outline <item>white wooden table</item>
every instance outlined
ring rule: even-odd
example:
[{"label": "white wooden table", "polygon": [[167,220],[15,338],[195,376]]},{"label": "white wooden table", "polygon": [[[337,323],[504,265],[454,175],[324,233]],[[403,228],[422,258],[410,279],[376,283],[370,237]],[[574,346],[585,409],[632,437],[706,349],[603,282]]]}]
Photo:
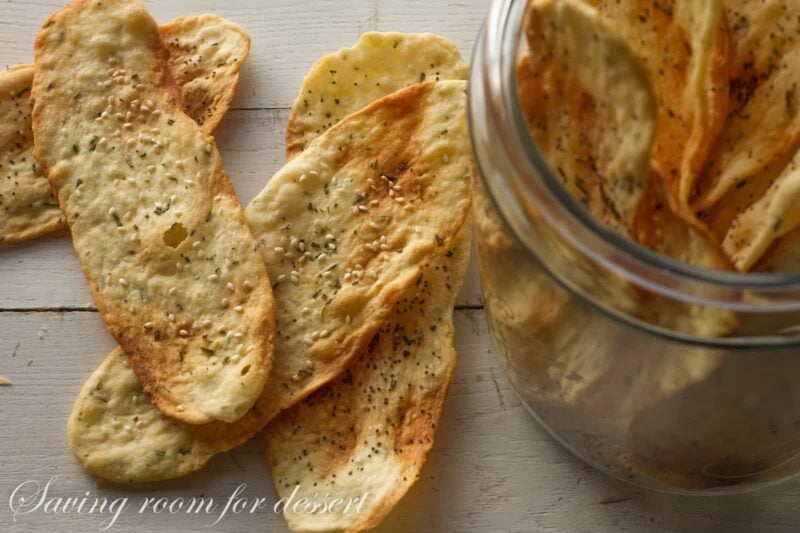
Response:
[{"label": "white wooden table", "polygon": [[[722,498],[688,498],[636,491],[589,469],[551,441],[524,411],[504,376],[487,335],[477,277],[473,268],[455,313],[460,360],[440,433],[420,480],[380,529],[387,531],[517,532],[522,531],[730,531],[787,532],[800,530],[800,482],[754,494]],[[8,501],[16,486],[30,479],[43,484],[56,475],[49,495],[65,497],[128,497],[134,508],[123,513],[110,531],[285,531],[283,519],[269,508],[253,514],[228,515],[213,526],[216,516],[137,512],[142,497],[212,496],[222,506],[239,483],[248,484],[243,497],[276,499],[266,472],[259,439],[211,461],[206,469],[184,479],[126,493],[102,488],[76,464],[66,445],[65,426],[69,411],[83,382],[114,344],[95,311],[68,239],[59,237],[0,251],[0,373],[14,384],[0,389],[0,531],[98,531],[109,515],[45,513],[43,509],[14,517]],[[245,26],[254,43],[234,106],[217,135],[225,163],[243,203],[248,202],[283,162],[283,130],[290,105],[305,71],[318,56],[353,43],[364,30],[437,32],[452,38],[468,57],[488,6],[488,0],[199,0],[165,0],[147,2],[158,21],[211,10]],[[63,0],[1,0],[0,5],[0,66],[31,62],[33,37],[46,15],[61,5]]]}]

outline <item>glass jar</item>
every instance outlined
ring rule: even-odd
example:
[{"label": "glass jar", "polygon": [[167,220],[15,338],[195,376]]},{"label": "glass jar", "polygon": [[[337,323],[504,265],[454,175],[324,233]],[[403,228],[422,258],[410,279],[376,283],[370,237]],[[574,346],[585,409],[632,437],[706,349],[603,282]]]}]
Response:
[{"label": "glass jar", "polygon": [[732,273],[698,269],[654,253],[604,229],[571,198],[548,169],[529,136],[520,108],[515,65],[526,51],[522,23],[527,4],[526,0],[496,0],[475,50],[470,85],[470,122],[476,165],[474,206],[483,293],[491,334],[512,383],[530,412],[550,434],[584,461],[616,477],[648,487],[675,492],[710,493],[748,490],[782,481],[800,472],[800,276]]}]

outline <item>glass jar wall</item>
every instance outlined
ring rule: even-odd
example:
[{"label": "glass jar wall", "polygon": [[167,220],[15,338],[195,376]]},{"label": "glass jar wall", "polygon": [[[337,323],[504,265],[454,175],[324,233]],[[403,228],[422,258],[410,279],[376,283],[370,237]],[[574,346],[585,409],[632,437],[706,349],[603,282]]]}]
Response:
[{"label": "glass jar wall", "polygon": [[492,338],[512,383],[531,413],[555,438],[587,462],[619,478],[657,489],[692,493],[746,490],[787,479],[800,471],[800,292],[800,280],[793,276],[735,274],[697,269],[655,254],[605,230],[565,193],[540,157],[527,132],[519,104],[514,68],[524,50],[521,27],[527,3],[523,0],[497,0],[475,51],[470,89],[470,119],[476,165],[474,208],[483,292]]}]

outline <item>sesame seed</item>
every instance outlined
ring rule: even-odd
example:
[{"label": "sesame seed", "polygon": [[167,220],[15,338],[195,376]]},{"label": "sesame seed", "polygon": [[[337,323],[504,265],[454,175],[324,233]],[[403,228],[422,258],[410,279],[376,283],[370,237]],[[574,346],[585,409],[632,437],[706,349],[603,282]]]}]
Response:
[{"label": "sesame seed", "polygon": [[124,287],[127,286],[127,282],[124,278],[120,278],[119,280],[119,284]]},{"label": "sesame seed", "polygon": [[185,179],[184,182],[184,183],[188,185],[192,185],[194,183],[193,181],[189,179]]},{"label": "sesame seed", "polygon": [[330,241],[335,240],[335,236],[331,234],[328,234],[324,237],[327,238],[325,239]]},{"label": "sesame seed", "polygon": [[347,315],[345,319],[346,324],[348,324],[348,325],[352,323],[352,319],[351,315]]},{"label": "sesame seed", "polygon": [[248,280],[247,279],[244,283],[244,287],[249,290],[253,289],[253,284]]},{"label": "sesame seed", "polygon": [[211,281],[217,281],[219,278],[220,277],[216,274],[212,274],[208,276],[208,280]]},{"label": "sesame seed", "polygon": [[172,296],[176,293],[176,289],[177,288],[173,287],[169,289],[168,293],[171,297]]},{"label": "sesame seed", "polygon": [[234,285],[233,284],[229,282],[228,284],[227,282],[226,288],[231,291],[234,291],[235,289]]},{"label": "sesame seed", "polygon": [[243,306],[239,305],[238,305],[234,307],[234,311],[241,313],[244,309]]},{"label": "sesame seed", "polygon": [[282,274],[278,276],[277,280],[278,282],[282,282],[282,281],[286,280],[287,276],[284,274]]},{"label": "sesame seed", "polygon": [[307,178],[306,174],[302,174],[298,179],[299,183],[303,183]]},{"label": "sesame seed", "polygon": [[179,329],[179,334],[181,337],[185,337],[188,336],[189,332],[187,330],[183,329],[181,329],[180,331]]},{"label": "sesame seed", "polygon": [[325,338],[329,336],[330,334],[331,333],[327,330],[321,330],[319,333],[319,337],[321,338]]},{"label": "sesame seed", "polygon": [[172,322],[176,321],[175,320],[175,318],[174,314],[170,313],[167,316],[168,320]]},{"label": "sesame seed", "polygon": [[361,212],[360,211],[358,207],[359,206],[354,206],[352,212],[353,210],[353,214],[357,215]]},{"label": "sesame seed", "polygon": [[183,412],[184,410],[184,409],[183,405],[178,405],[176,408],[177,411],[179,412]]},{"label": "sesame seed", "polygon": [[282,247],[279,246],[274,248],[274,252],[280,254],[285,254],[286,250]]},{"label": "sesame seed", "polygon": [[151,322],[147,322],[144,324],[144,328],[147,329],[151,329],[153,327],[153,323]]},{"label": "sesame seed", "polygon": [[367,212],[367,207],[362,205],[357,206],[357,207],[360,212]]},{"label": "sesame seed", "polygon": [[449,156],[446,154],[444,154],[443,157],[443,161],[445,164],[449,163]]},{"label": "sesame seed", "polygon": [[221,302],[222,307],[228,307],[229,303],[229,301],[227,298],[223,298]]}]

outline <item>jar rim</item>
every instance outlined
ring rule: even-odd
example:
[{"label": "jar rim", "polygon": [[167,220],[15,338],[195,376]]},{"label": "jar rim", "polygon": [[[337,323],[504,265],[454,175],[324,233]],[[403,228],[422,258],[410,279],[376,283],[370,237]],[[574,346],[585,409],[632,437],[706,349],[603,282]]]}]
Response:
[{"label": "jar rim", "polygon": [[[646,289],[671,298],[704,305],[713,305],[739,311],[766,313],[800,311],[800,273],[747,273],[723,271],[694,266],[648,249],[636,242],[608,229],[584,209],[564,188],[541,156],[525,124],[517,83],[517,52],[528,0],[494,0],[481,37],[475,45],[470,83],[470,116],[474,147],[474,89],[477,83],[487,93],[483,99],[502,106],[515,147],[524,157],[516,158],[515,165],[522,165],[519,175],[538,175],[538,180],[523,180],[517,183],[549,220],[556,220],[562,225],[560,233],[576,248],[598,263],[636,282]],[[493,54],[478,65],[478,58],[482,53]],[[743,301],[744,293],[751,297]],[[476,163],[481,164],[476,153]]]}]

